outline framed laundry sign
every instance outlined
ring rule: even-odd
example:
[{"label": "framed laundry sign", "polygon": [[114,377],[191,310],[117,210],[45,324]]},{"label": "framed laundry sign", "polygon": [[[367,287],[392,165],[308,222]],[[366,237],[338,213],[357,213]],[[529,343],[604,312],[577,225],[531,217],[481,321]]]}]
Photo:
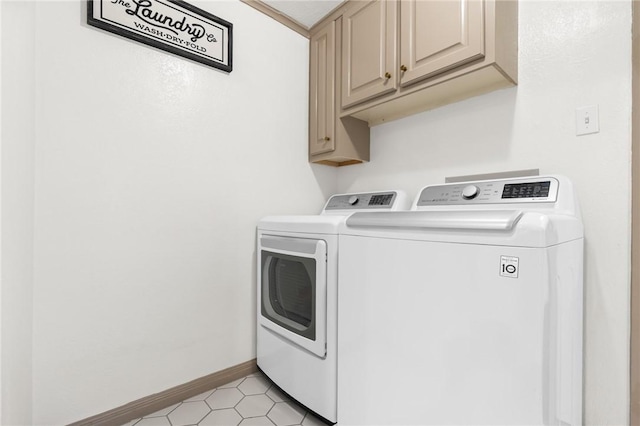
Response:
[{"label": "framed laundry sign", "polygon": [[137,41],[228,72],[232,72],[232,24],[181,0],[87,0],[87,20],[88,24]]}]

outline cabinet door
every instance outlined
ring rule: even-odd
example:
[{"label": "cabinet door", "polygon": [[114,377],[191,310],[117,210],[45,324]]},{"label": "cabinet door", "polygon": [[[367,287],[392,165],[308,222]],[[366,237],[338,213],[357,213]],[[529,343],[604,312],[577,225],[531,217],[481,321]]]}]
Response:
[{"label": "cabinet door", "polygon": [[347,107],[385,93],[395,91],[397,87],[397,77],[395,73],[397,60],[397,5],[396,0],[354,1],[343,15],[342,48],[342,108]]},{"label": "cabinet door", "polygon": [[404,86],[419,80],[448,70],[462,64],[483,58],[485,53],[484,26],[483,12],[484,0],[441,0],[437,1],[419,0],[401,0],[401,60],[401,71],[400,84]]},{"label": "cabinet door", "polygon": [[310,135],[310,156],[335,150],[335,122],[336,118],[335,107],[335,24],[333,20],[323,29],[312,37],[310,41],[310,125],[309,129]]}]

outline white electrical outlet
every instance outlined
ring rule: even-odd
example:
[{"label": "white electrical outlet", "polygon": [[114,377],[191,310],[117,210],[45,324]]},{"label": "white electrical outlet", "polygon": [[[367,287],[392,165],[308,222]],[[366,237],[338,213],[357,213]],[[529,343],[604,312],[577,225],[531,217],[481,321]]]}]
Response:
[{"label": "white electrical outlet", "polygon": [[599,126],[598,105],[595,105],[578,108],[576,110],[576,134],[577,136],[595,133],[599,133]]}]

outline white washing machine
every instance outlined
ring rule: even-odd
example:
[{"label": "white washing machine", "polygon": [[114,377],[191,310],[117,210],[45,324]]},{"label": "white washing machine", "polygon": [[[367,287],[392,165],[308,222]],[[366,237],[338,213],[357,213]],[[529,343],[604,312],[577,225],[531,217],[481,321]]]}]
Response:
[{"label": "white washing machine", "polygon": [[336,423],[337,353],[338,226],[354,211],[366,211],[374,214],[408,208],[410,202],[401,190],[370,193],[334,195],[329,199],[320,215],[308,216],[273,216],[262,219],[258,224],[257,251],[257,365],[279,387],[307,408],[331,422]]},{"label": "white washing machine", "polygon": [[342,425],[582,425],[583,227],[572,182],[561,176],[536,177],[426,186],[416,199],[411,211],[373,214],[355,213],[345,221],[340,233],[338,360],[338,423]]}]

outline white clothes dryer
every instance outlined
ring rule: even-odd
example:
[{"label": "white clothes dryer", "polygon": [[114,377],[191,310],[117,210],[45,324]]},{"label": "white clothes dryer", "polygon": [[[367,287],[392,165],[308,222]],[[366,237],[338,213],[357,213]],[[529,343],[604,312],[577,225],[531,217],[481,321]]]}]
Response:
[{"label": "white clothes dryer", "polygon": [[583,251],[583,227],[573,184],[561,175],[425,186],[410,211],[372,214],[358,212],[350,216],[340,230],[338,361],[338,423],[342,425],[442,425],[451,424],[480,425],[582,425]]},{"label": "white clothes dryer", "polygon": [[337,402],[337,331],[338,227],[349,215],[356,211],[381,212],[409,208],[410,201],[402,191],[333,195],[327,202],[320,215],[300,216],[276,216],[266,217],[259,222],[257,241],[257,364],[262,371],[286,393],[318,415],[333,423],[337,420],[336,406]]}]

